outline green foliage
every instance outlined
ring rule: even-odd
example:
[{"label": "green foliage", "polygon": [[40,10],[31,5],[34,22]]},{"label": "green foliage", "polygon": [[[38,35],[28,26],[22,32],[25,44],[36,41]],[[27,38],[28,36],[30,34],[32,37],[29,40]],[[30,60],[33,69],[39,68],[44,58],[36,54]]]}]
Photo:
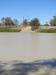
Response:
[{"label": "green foliage", "polygon": [[42,29],[38,32],[45,33],[56,33],[56,29]]},{"label": "green foliage", "polygon": [[23,26],[27,26],[28,24],[28,23],[27,19],[24,19],[23,22]]},{"label": "green foliage", "polygon": [[0,28],[0,32],[20,32],[21,30],[22,29],[18,29],[6,28]]},{"label": "green foliage", "polygon": [[14,25],[19,25],[19,21],[16,19],[13,20]]},{"label": "green foliage", "polygon": [[36,18],[32,19],[30,22],[31,27],[32,25],[32,30],[38,29],[40,25],[40,23],[38,19]]},{"label": "green foliage", "polygon": [[53,20],[52,18],[50,21],[51,26],[56,26],[56,16],[53,16]]},{"label": "green foliage", "polygon": [[17,21],[18,22],[16,19],[12,20],[11,17],[3,17],[1,20],[2,24],[6,26],[10,26],[9,27],[17,25]]}]

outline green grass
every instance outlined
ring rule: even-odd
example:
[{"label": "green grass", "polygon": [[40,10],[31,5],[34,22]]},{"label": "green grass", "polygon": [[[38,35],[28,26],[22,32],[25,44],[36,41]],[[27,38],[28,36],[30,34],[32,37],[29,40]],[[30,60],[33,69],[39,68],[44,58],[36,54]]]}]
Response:
[{"label": "green grass", "polygon": [[20,32],[22,30],[20,29],[16,29],[18,28],[14,29],[16,28],[0,28],[0,32]]},{"label": "green grass", "polygon": [[[18,28],[10,28],[6,27],[8,28],[0,28],[0,32],[20,32],[22,30]],[[37,28],[36,32],[45,33],[56,33],[56,29],[40,29],[38,30]]]},{"label": "green grass", "polygon": [[43,29],[39,30],[39,32],[44,33],[56,33],[56,29]]}]

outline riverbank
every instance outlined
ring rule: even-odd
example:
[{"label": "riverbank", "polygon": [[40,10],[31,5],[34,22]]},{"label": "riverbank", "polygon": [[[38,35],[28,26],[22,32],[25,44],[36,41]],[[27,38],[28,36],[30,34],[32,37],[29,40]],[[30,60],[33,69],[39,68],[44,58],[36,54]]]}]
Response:
[{"label": "riverbank", "polygon": [[21,30],[22,29],[16,28],[0,28],[0,32],[20,32]]},{"label": "riverbank", "polygon": [[44,33],[56,33],[56,27],[55,29],[51,28],[53,29],[49,28],[51,29],[37,29],[33,31],[34,30],[25,30],[21,31],[23,30],[20,28],[0,28],[0,32],[33,32]]},{"label": "riverbank", "polygon": [[35,30],[35,32],[44,33],[56,33],[56,29],[39,29]]}]

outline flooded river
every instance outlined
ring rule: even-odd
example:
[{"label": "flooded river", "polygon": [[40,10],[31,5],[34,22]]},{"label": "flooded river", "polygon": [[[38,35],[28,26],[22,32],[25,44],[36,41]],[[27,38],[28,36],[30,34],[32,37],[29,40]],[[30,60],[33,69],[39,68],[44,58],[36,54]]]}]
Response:
[{"label": "flooded river", "polygon": [[53,33],[42,33],[28,32],[21,32],[19,33],[0,33],[0,60],[6,61],[15,60],[22,60],[27,62],[28,61],[36,60],[41,59],[56,58],[56,33],[51,34]]}]

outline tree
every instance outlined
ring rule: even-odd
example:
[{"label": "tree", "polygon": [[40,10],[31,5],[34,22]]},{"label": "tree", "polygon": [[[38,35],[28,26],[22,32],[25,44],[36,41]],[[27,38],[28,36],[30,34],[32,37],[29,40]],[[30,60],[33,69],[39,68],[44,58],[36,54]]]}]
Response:
[{"label": "tree", "polygon": [[28,23],[27,19],[24,19],[23,22],[23,26],[27,26],[28,24]]},{"label": "tree", "polygon": [[50,20],[50,25],[52,26],[56,26],[56,16],[53,16],[53,19]]},{"label": "tree", "polygon": [[8,26],[14,26],[15,25],[13,21],[10,17],[6,17],[5,19],[4,16],[1,20],[3,25]]},{"label": "tree", "polygon": [[19,21],[16,19],[13,20],[13,21],[16,26],[19,25]]},{"label": "tree", "polygon": [[49,26],[48,22],[47,22],[43,25],[45,26]]},{"label": "tree", "polygon": [[39,27],[40,23],[38,19],[36,18],[32,19],[30,22],[31,27],[32,25],[32,30],[40,28]]},{"label": "tree", "polygon": [[1,23],[4,24],[5,23],[5,19],[4,16],[1,20]]}]

